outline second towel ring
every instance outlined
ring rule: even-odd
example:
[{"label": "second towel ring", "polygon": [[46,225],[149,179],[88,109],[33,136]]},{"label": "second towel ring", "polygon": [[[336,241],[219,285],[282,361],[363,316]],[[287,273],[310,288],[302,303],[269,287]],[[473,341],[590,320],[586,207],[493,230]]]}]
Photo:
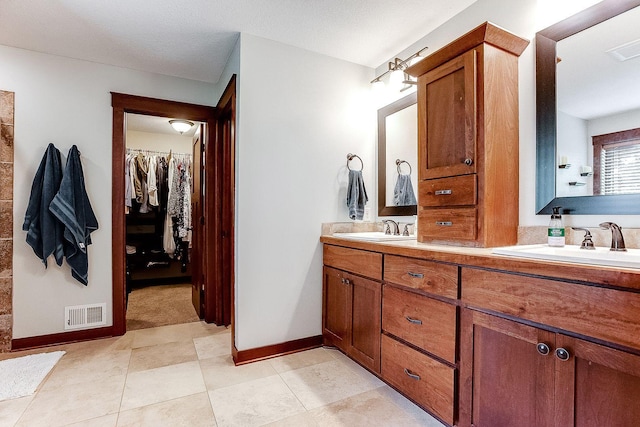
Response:
[{"label": "second towel ring", "polygon": [[401,172],[401,165],[402,163],[406,163],[409,167],[409,175],[413,174],[412,173],[412,169],[411,164],[404,160],[396,159],[395,163],[396,163],[398,175],[399,174],[400,176]]},{"label": "second towel ring", "polygon": [[347,156],[347,167],[349,170],[353,170],[355,169],[351,169],[349,163],[355,158],[357,158],[361,163],[361,169],[358,171],[362,171],[364,166],[362,159],[357,155],[355,154],[348,153]]}]

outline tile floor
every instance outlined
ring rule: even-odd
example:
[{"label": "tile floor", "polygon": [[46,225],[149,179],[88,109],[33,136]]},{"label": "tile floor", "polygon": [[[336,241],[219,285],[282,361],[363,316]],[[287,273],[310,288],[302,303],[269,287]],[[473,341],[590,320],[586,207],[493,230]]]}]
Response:
[{"label": "tile floor", "polygon": [[[338,351],[321,348],[235,367],[230,356],[230,330],[199,322],[132,331],[121,337],[52,347],[44,351],[65,350],[65,354],[33,396],[0,402],[0,426],[94,426],[98,427],[133,426],[329,426],[412,426],[443,427],[440,423]],[[0,355],[4,358],[21,356],[27,352]]]}]

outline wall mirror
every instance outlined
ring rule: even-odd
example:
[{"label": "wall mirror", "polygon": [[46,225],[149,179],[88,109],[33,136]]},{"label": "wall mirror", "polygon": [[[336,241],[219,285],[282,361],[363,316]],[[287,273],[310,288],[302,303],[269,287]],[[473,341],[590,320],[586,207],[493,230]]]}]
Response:
[{"label": "wall mirror", "polygon": [[[394,197],[395,186],[410,180],[415,197],[417,198],[417,175],[418,171],[417,158],[417,93],[414,92],[378,110],[378,216],[408,216],[417,214],[417,205],[406,203],[411,197]],[[406,176],[400,178],[400,174]]]},{"label": "wall mirror", "polygon": [[536,110],[537,144],[536,209],[538,214],[550,214],[552,206],[561,206],[565,214],[640,214],[640,195],[633,189],[603,196],[599,180],[594,184],[602,167],[598,158],[594,158],[593,136],[607,134],[639,135],[632,130],[640,126],[640,84],[640,60],[640,43],[640,0],[605,0],[536,34]]}]

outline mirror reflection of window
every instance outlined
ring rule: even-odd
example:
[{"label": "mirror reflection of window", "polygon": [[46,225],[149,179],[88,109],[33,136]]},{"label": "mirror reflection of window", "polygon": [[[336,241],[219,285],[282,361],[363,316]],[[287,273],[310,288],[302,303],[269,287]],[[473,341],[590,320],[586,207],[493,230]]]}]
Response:
[{"label": "mirror reflection of window", "polygon": [[640,128],[632,129],[593,137],[594,163],[594,194],[604,195],[635,194],[640,193]]}]

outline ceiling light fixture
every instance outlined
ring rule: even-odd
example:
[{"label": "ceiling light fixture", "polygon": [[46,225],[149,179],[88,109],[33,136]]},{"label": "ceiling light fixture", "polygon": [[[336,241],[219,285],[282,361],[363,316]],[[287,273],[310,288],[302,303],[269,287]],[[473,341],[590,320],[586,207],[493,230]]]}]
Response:
[{"label": "ceiling light fixture", "polygon": [[193,122],[186,120],[179,119],[175,119],[173,120],[169,120],[169,124],[178,132],[182,134],[190,129],[194,124]]},{"label": "ceiling light fixture", "polygon": [[417,81],[413,80],[406,72],[407,68],[422,59],[421,53],[429,47],[425,47],[407,58],[403,60],[396,57],[393,62],[388,62],[388,70],[373,79],[370,83],[375,85],[382,82],[382,78],[391,73],[390,82],[392,85],[400,86],[400,91],[404,91],[413,85],[417,85]]}]

